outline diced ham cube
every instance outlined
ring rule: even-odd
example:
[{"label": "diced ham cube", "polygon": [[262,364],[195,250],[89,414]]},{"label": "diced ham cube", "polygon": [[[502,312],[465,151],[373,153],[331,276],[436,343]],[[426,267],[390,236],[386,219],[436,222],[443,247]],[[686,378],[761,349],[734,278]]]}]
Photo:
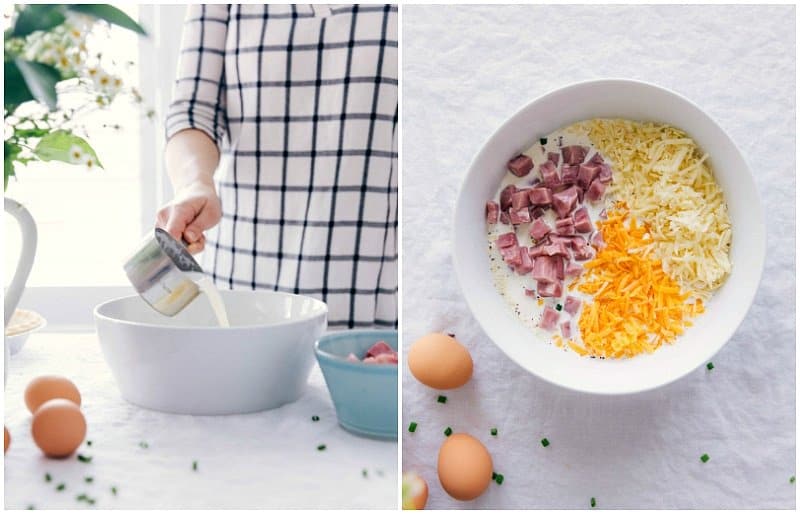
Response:
[{"label": "diced ham cube", "polygon": [[587,162],[594,164],[601,164],[605,163],[603,157],[598,153],[600,152],[596,152]]},{"label": "diced ham cube", "polygon": [[580,233],[590,233],[593,229],[593,225],[589,216],[588,210],[584,206],[575,211],[574,218],[574,222],[575,230]]},{"label": "diced ham cube", "polygon": [[586,198],[591,202],[596,202],[601,199],[605,191],[606,185],[599,180],[594,180],[589,187],[586,192]]},{"label": "diced ham cube", "polygon": [[564,161],[564,163],[569,164],[582,164],[588,152],[588,148],[578,145],[572,145],[561,148],[561,150]]},{"label": "diced ham cube", "polygon": [[520,248],[520,257],[521,263],[517,266],[516,271],[519,274],[523,275],[527,274],[531,272],[533,268],[533,261],[530,256],[526,248]]},{"label": "diced ham cube", "polygon": [[487,201],[486,204],[486,220],[488,224],[495,224],[498,222],[499,216],[500,207],[498,203],[493,201]]},{"label": "diced ham cube", "polygon": [[378,355],[373,357],[368,357],[361,362],[369,364],[398,364],[398,357],[397,353],[393,352],[394,353],[386,353]]},{"label": "diced ham cube", "polygon": [[539,327],[547,331],[551,331],[555,328],[557,323],[559,319],[559,314],[556,310],[549,306],[546,306],[543,311],[541,321]]},{"label": "diced ham cube", "polygon": [[572,185],[577,183],[580,165],[563,165],[561,169],[562,176],[561,179],[561,185]]},{"label": "diced ham cube", "polygon": [[540,165],[540,173],[541,173],[544,185],[549,188],[553,188],[558,186],[560,182],[558,172],[556,166],[552,162],[548,160]]},{"label": "diced ham cube", "polygon": [[528,251],[531,258],[534,259],[535,264],[535,258],[542,256],[547,255],[544,250],[546,244],[538,244],[528,248]]},{"label": "diced ham cube", "polygon": [[577,182],[580,187],[584,189],[584,190],[588,188],[591,183],[599,173],[600,170],[598,166],[582,164],[579,167],[578,179]]},{"label": "diced ham cube", "polygon": [[587,243],[583,236],[579,235],[573,235],[570,242],[572,250],[579,250],[585,247]]},{"label": "diced ham cube", "polygon": [[499,200],[501,211],[507,211],[512,205],[512,195],[518,191],[515,185],[510,184],[501,191]]},{"label": "diced ham cube", "polygon": [[604,183],[608,183],[612,181],[613,177],[612,171],[610,166],[606,164],[601,164],[599,167],[600,170],[597,178]]},{"label": "diced ham cube", "polygon": [[538,294],[542,297],[560,297],[563,292],[563,284],[559,281],[554,283],[549,283],[537,282],[537,290]]},{"label": "diced ham cube", "polygon": [[548,155],[548,160],[554,164],[556,166],[558,166],[560,158],[560,154],[557,152],[548,152],[547,157]]},{"label": "diced ham cube", "polygon": [[522,177],[527,175],[533,168],[533,163],[532,159],[528,156],[524,155],[518,155],[509,161],[507,167],[509,171],[513,174],[518,177]]},{"label": "diced ham cube", "polygon": [[567,321],[561,323],[560,327],[562,336],[566,339],[570,339],[571,337],[571,323],[568,319]]},{"label": "diced ham cube", "polygon": [[365,358],[370,357],[375,357],[382,354],[391,354],[396,352],[384,341],[379,341],[372,345],[365,354]]},{"label": "diced ham cube", "polygon": [[595,247],[599,249],[605,246],[605,243],[601,231],[600,233],[599,231],[594,233],[591,237],[591,244]]},{"label": "diced ham cube", "polygon": [[562,218],[566,217],[573,209],[576,205],[578,201],[578,187],[572,186],[562,191],[554,194],[552,196],[553,207],[559,217]]},{"label": "diced ham cube", "polygon": [[510,217],[512,225],[517,225],[519,224],[531,222],[530,213],[526,207],[519,210],[510,210]]},{"label": "diced ham cube", "polygon": [[581,300],[576,297],[572,296],[567,296],[565,300],[564,306],[564,310],[573,316],[577,313],[581,305]]},{"label": "diced ham cube", "polygon": [[515,268],[522,264],[522,253],[528,253],[524,250],[517,246],[501,249],[501,253],[503,256],[505,262],[509,265]]},{"label": "diced ham cube", "polygon": [[529,232],[531,238],[537,241],[540,240],[551,231],[550,226],[541,218],[537,218],[531,225]]},{"label": "diced ham cube", "polygon": [[531,219],[537,219],[543,216],[545,212],[544,208],[531,206],[529,208]]},{"label": "diced ham cube", "polygon": [[548,283],[557,282],[559,273],[558,269],[559,267],[563,269],[563,258],[559,256],[552,256],[542,255],[544,256],[539,256],[534,259],[534,267],[532,271],[532,276],[537,282]]},{"label": "diced ham cube", "polygon": [[500,223],[507,225],[511,224],[510,223],[510,216],[508,212],[504,211],[500,213]]},{"label": "diced ham cube", "polygon": [[524,294],[527,296],[534,297],[535,295],[535,290],[524,288]]},{"label": "diced ham cube", "polygon": [[515,232],[507,232],[509,233],[504,233],[499,236],[496,241],[498,248],[505,248],[513,246],[518,246],[518,240],[517,236]]},{"label": "diced ham cube", "polygon": [[524,208],[528,207],[530,205],[529,194],[529,190],[520,190],[512,195],[512,211],[517,211]]},{"label": "diced ham cube", "polygon": [[552,197],[551,190],[547,188],[543,187],[536,187],[529,190],[528,191],[529,200],[531,205],[540,206],[545,206],[550,205],[552,201]]},{"label": "diced ham cube", "polygon": [[574,260],[578,261],[585,261],[593,258],[595,254],[594,249],[590,246],[586,245],[583,249],[573,251]]},{"label": "diced ham cube", "polygon": [[556,220],[555,227],[556,232],[560,235],[575,235],[575,227],[573,219],[570,217],[560,219]]},{"label": "diced ham cube", "polygon": [[606,209],[602,209],[599,214],[599,216],[600,218],[605,220],[608,217]]},{"label": "diced ham cube", "polygon": [[576,277],[581,275],[583,271],[583,267],[579,264],[572,262],[568,262],[565,268],[565,275],[570,277],[574,276]]},{"label": "diced ham cube", "polygon": [[564,257],[569,257],[569,252],[567,246],[562,242],[554,242],[543,247],[542,250],[545,255],[551,256],[556,255]]}]

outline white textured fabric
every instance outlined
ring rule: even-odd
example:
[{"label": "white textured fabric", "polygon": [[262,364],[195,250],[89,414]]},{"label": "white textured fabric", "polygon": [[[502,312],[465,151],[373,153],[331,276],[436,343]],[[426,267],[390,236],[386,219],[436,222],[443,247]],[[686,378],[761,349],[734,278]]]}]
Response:
[{"label": "white textured fabric", "polygon": [[[795,472],[795,7],[736,6],[559,6],[497,6],[403,7],[403,342],[406,347],[424,333],[436,330],[453,332],[468,346],[476,363],[473,380],[460,390],[449,392],[447,404],[436,403],[437,393],[421,385],[404,369],[403,420],[418,422],[416,433],[403,432],[404,470],[418,470],[430,484],[429,508],[589,508],[590,498],[595,496],[598,508],[795,508],[795,485],[788,481]],[[763,279],[753,307],[734,337],[714,359],[715,370],[699,369],[677,383],[649,393],[624,397],[593,397],[565,391],[527,374],[491,343],[471,316],[459,292],[451,262],[452,215],[461,179],[480,146],[505,119],[537,96],[571,82],[602,77],[628,77],[655,82],[687,96],[716,119],[740,147],[752,169],[768,216],[768,253]],[[473,434],[485,442],[504,481],[473,502],[460,503],[446,496],[435,475],[436,456],[446,426]],[[544,449],[539,441],[546,436],[552,444]],[[499,429],[497,438],[489,436],[491,426]],[[709,463],[700,463],[702,453],[709,453]]]},{"label": "white textured fabric", "polygon": [[[20,353],[12,358],[5,393],[5,422],[13,440],[4,461],[6,509],[86,508],[88,504],[75,501],[82,492],[96,499],[95,509],[268,508],[394,508],[397,504],[397,444],[357,437],[340,428],[319,367],[314,367],[307,392],[296,402],[272,411],[240,416],[201,417],[163,414],[136,407],[122,400],[94,334],[34,334]],[[91,463],[81,463],[74,457],[64,460],[44,459],[30,436],[30,416],[24,404],[24,388],[32,378],[44,374],[61,374],[73,380],[81,391],[91,447],[83,445],[79,452],[93,457]],[[54,490],[62,482],[66,484],[64,492]],[[95,478],[92,483],[83,482],[86,475]],[[110,487],[117,486],[118,495],[113,497]],[[45,482],[45,473],[50,473],[53,482]],[[195,459],[199,464],[196,472],[191,469]],[[312,422],[311,415],[319,415],[320,421]],[[316,450],[319,444],[327,445],[324,451]],[[147,442],[148,448],[140,448],[140,442]]]}]

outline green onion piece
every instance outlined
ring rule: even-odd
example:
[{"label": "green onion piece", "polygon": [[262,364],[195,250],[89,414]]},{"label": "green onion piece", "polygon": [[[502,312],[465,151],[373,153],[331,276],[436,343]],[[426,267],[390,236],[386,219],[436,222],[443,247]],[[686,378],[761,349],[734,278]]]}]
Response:
[{"label": "green onion piece", "polygon": [[27,508],[27,510],[35,510],[35,509],[34,505],[28,505]]},{"label": "green onion piece", "polygon": [[66,488],[66,484],[64,483],[60,483],[56,488],[57,491],[62,491]]},{"label": "green onion piece", "polygon": [[91,440],[87,440],[86,442],[87,446],[92,446],[92,442]]},{"label": "green onion piece", "polygon": [[384,475],[384,474],[383,470],[379,469],[377,469],[376,472],[379,477],[383,477]]},{"label": "green onion piece", "polygon": [[408,431],[412,433],[415,432],[418,425],[416,422],[412,422],[409,424]]},{"label": "green onion piece", "polygon": [[196,461],[193,461],[192,466],[193,471],[197,471],[198,469],[198,461],[194,460]]},{"label": "green onion piece", "polygon": [[318,452],[319,451],[324,451],[326,449],[326,445],[324,444],[322,444],[317,447]]},{"label": "green onion piece", "polygon": [[84,493],[77,496],[76,499],[78,501],[86,501],[88,500],[88,496]]},{"label": "green onion piece", "polygon": [[790,483],[795,483],[796,479],[795,476],[791,476],[789,480]]},{"label": "green onion piece", "polygon": [[497,476],[498,476],[496,472],[493,471],[492,474],[492,480],[496,480]]},{"label": "green onion piece", "polygon": [[117,495],[117,488],[114,486],[113,485],[110,489],[112,494],[115,496]]},{"label": "green onion piece", "polygon": [[714,365],[713,362],[708,362],[706,366],[708,370],[712,370],[714,369]]},{"label": "green onion piece", "polygon": [[497,436],[498,432],[497,428],[491,428],[490,433],[493,436]]},{"label": "green onion piece", "polygon": [[89,463],[92,461],[92,457],[90,456],[86,456],[82,454],[78,454],[77,456],[77,460],[84,463]]},{"label": "green onion piece", "polygon": [[562,310],[562,306],[561,304],[557,304],[555,307],[555,308],[557,311],[561,311]]},{"label": "green onion piece", "polygon": [[504,476],[501,474],[497,474],[495,478],[495,482],[499,485],[503,483],[504,479]]},{"label": "green onion piece", "polygon": [[46,473],[45,476],[45,481],[47,482],[51,482],[52,480],[52,475],[51,477],[50,473]]},{"label": "green onion piece", "polygon": [[448,437],[453,433],[452,429],[449,427],[448,427],[444,430],[444,434]]},{"label": "green onion piece", "polygon": [[316,422],[320,420],[319,416],[315,415],[314,414],[311,418],[313,422]]},{"label": "green onion piece", "polygon": [[706,463],[710,458],[708,454],[703,454],[700,458],[700,460],[704,463]]},{"label": "green onion piece", "polygon": [[442,395],[439,395],[437,400],[439,404],[440,403],[445,404],[447,401],[447,397]]},{"label": "green onion piece", "polygon": [[88,483],[92,483],[94,480],[94,478],[90,476],[86,476],[84,479],[85,482]]},{"label": "green onion piece", "polygon": [[368,477],[368,473],[367,469],[363,469],[362,471],[362,475],[365,479],[366,478]]},{"label": "green onion piece", "polygon": [[542,446],[545,447],[549,446],[550,443],[548,439],[547,438],[543,438],[541,441]]},{"label": "green onion piece", "polygon": [[140,448],[146,449],[150,447],[149,446],[147,442],[143,441],[142,440],[139,444]]},{"label": "green onion piece", "polygon": [[541,145],[546,145],[548,140],[546,137],[543,137],[539,139]]},{"label": "green onion piece", "polygon": [[590,500],[590,505],[592,508],[596,507],[596,500],[593,496]]}]

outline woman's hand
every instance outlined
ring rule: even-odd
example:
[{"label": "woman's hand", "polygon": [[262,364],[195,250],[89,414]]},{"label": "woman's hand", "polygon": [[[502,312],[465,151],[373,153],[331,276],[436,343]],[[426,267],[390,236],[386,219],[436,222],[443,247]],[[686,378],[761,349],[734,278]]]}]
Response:
[{"label": "woman's hand", "polygon": [[193,254],[199,253],[204,249],[205,239],[203,232],[215,226],[221,220],[221,203],[216,193],[213,182],[209,183],[197,181],[189,184],[177,191],[173,200],[159,210],[157,217],[156,226],[165,230],[177,240],[188,242],[187,250]]}]

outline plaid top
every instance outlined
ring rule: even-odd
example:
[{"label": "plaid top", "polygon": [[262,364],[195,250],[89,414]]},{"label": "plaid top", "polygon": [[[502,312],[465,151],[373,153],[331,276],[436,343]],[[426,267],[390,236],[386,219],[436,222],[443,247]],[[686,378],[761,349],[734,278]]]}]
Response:
[{"label": "plaid top", "polygon": [[397,327],[397,164],[398,78],[397,7],[392,5],[253,5],[191,5],[187,9],[178,74],[166,124],[167,138],[188,127],[202,130],[216,141],[224,156],[216,177],[223,213],[219,226],[209,232],[202,264],[220,286],[231,288],[269,289],[313,296],[329,304],[329,327]]}]

